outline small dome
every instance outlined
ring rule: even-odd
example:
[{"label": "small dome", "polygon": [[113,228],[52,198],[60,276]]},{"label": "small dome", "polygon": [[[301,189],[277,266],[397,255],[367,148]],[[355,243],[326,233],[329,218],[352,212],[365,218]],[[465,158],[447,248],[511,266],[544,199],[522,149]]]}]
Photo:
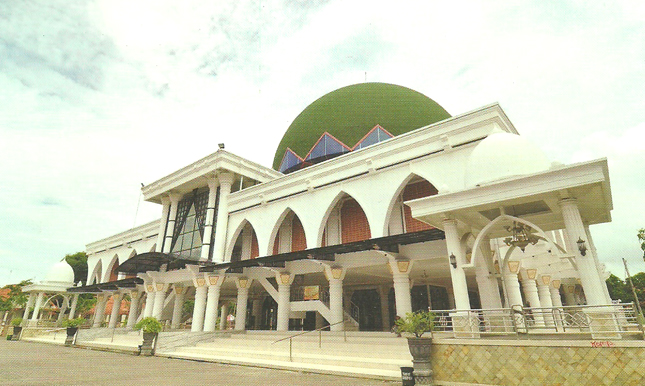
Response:
[{"label": "small dome", "polygon": [[73,285],[74,281],[74,272],[71,266],[64,260],[62,260],[51,267],[44,279],[43,282],[51,282],[68,283]]},{"label": "small dome", "polygon": [[491,134],[475,147],[468,160],[466,168],[465,184],[466,188],[472,187],[485,183],[522,175],[526,175],[540,172],[550,169],[551,163],[543,152],[527,140],[518,135],[495,129]]}]

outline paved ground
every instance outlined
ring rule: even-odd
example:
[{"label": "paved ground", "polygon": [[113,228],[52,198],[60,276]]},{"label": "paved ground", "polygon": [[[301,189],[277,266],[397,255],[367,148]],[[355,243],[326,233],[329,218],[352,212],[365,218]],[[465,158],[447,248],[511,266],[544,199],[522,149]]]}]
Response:
[{"label": "paved ground", "polygon": [[31,342],[15,342],[0,340],[0,385],[41,386],[55,386],[90,385],[94,386],[171,385],[284,385],[324,386],[396,385],[401,383],[278,370],[161,358],[157,357],[143,357]]}]

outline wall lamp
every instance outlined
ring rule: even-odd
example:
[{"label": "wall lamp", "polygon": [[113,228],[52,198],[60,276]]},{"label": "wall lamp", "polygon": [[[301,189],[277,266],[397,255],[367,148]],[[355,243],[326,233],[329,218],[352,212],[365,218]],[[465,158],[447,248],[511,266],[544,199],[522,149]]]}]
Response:
[{"label": "wall lamp", "polygon": [[582,256],[585,256],[586,254],[587,248],[584,240],[580,239],[582,238],[580,236],[577,242],[576,242],[578,246],[579,251]]},{"label": "wall lamp", "polygon": [[457,260],[455,255],[453,254],[455,253],[451,253],[449,257],[449,261],[452,266],[456,269],[457,267]]}]

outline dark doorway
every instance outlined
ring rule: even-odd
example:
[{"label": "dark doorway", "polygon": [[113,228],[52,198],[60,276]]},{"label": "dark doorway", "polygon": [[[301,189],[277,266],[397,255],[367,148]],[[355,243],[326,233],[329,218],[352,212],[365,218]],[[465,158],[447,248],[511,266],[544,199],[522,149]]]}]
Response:
[{"label": "dark doorway", "polygon": [[377,290],[373,289],[367,290],[358,290],[353,293],[351,300],[358,308],[359,312],[359,331],[382,331],[381,304],[380,296]]},{"label": "dark doorway", "polygon": [[275,330],[277,326],[277,311],[278,305],[272,297],[267,296],[263,303],[261,317],[260,325],[260,329],[265,330]]}]

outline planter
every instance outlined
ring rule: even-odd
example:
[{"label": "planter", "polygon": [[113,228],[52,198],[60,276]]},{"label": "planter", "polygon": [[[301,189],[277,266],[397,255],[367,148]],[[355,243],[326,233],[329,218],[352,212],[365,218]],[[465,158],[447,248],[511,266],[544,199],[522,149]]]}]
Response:
[{"label": "planter", "polygon": [[432,372],[430,359],[431,357],[432,341],[432,337],[422,337],[420,338],[408,338],[408,344],[410,352],[413,358],[414,373],[414,377],[416,384],[423,384],[432,385]]},{"label": "planter", "polygon": [[9,342],[10,341],[12,340],[12,336],[14,335],[8,334],[7,333],[6,338]]},{"label": "planter", "polygon": [[12,340],[14,341],[18,341],[20,338],[22,327],[16,326],[14,326],[13,329],[13,333]]},{"label": "planter", "polygon": [[140,347],[140,355],[146,356],[150,356],[154,355],[154,344],[158,335],[158,333],[148,333],[144,332],[143,335],[143,342],[141,346]]},{"label": "planter", "polygon": [[78,327],[67,327],[66,331],[67,333],[65,342],[65,346],[69,346],[73,345],[74,341],[74,338],[78,330]]}]

